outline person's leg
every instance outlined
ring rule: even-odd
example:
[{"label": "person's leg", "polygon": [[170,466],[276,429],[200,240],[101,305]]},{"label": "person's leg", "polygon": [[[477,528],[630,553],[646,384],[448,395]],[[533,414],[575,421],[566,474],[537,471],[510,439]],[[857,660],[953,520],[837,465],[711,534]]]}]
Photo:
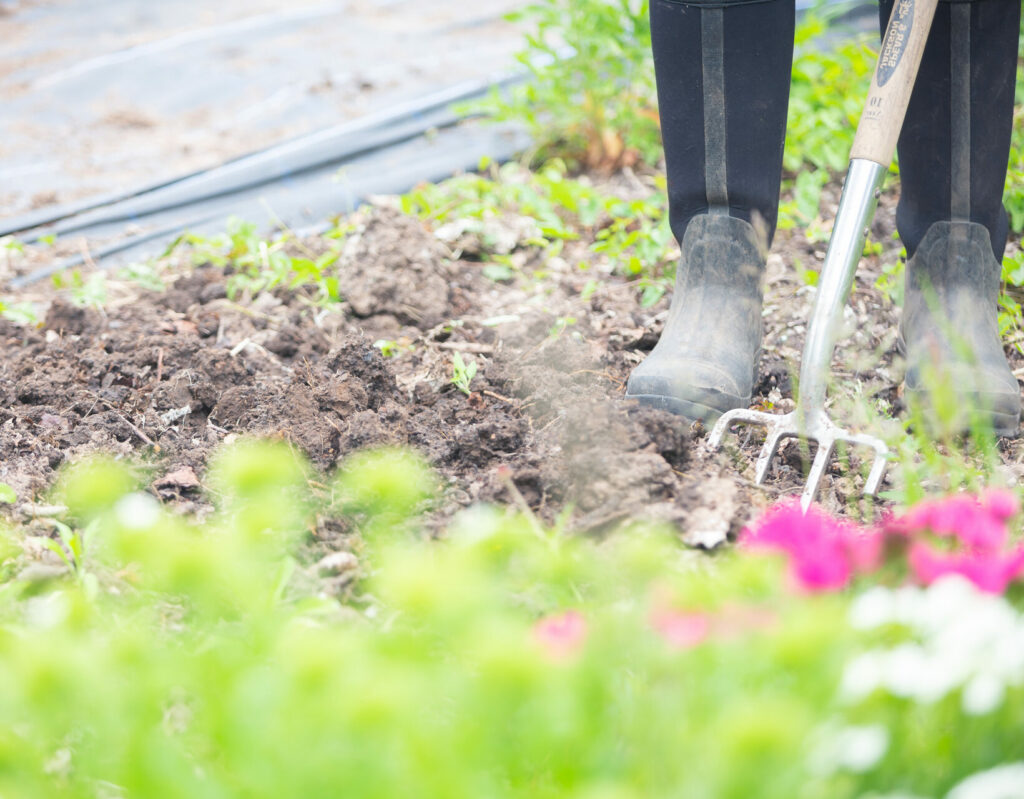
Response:
[{"label": "person's leg", "polygon": [[630,377],[626,395],[693,419],[713,420],[723,411],[749,404],[762,332],[761,311],[764,257],[776,223],[792,57],[795,10],[793,0],[726,0],[722,2],[651,0],[652,41],[667,172],[671,226],[682,250],[669,317],[657,347]]},{"label": "person's leg", "polygon": [[[1008,224],[1002,203],[1012,124],[1020,8],[1020,0],[978,0],[959,2],[940,1],[899,142],[901,193],[896,222],[908,255],[904,312],[901,328],[907,356],[906,390],[911,401],[927,400],[937,381],[953,385],[963,403],[986,409],[999,433],[1010,434],[1017,428],[1020,411],[1019,387],[1007,364],[998,335],[996,303]],[[881,0],[880,19],[883,30],[893,6],[892,0]]]}]

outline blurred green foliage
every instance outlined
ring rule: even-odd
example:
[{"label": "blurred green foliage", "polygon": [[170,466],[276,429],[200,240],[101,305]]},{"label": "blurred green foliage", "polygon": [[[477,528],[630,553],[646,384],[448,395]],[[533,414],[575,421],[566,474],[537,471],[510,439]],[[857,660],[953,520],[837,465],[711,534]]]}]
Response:
[{"label": "blurred green foliage", "polygon": [[[68,471],[59,487],[74,534],[88,526],[87,565],[95,580],[29,577],[17,532],[4,534],[0,610],[0,794],[6,797],[557,797],[852,797],[889,789],[939,797],[964,775],[1021,757],[1024,693],[1016,687],[983,716],[966,714],[956,693],[928,705],[877,693],[858,706],[843,702],[837,690],[848,662],[866,645],[898,643],[906,633],[854,631],[845,621],[849,598],[837,595],[808,600],[783,590],[779,563],[734,552],[712,559],[689,557],[665,530],[638,527],[603,541],[564,536],[527,518],[480,506],[457,515],[442,542],[423,535],[419,519],[439,481],[416,457],[394,450],[356,454],[327,488],[314,496],[307,465],[285,445],[243,440],[218,454],[211,476],[217,511],[201,523],[168,511],[134,485],[137,476],[112,461],[85,463]],[[355,521],[366,537],[352,601],[345,606],[323,596],[304,554],[313,512],[340,513]],[[884,743],[855,759],[820,755],[837,733],[863,737],[864,725],[884,726]]]}]

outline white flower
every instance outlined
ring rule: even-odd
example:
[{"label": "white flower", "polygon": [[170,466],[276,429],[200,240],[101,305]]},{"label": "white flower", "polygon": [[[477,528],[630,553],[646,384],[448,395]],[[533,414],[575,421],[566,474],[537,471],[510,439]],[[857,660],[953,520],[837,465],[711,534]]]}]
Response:
[{"label": "white flower", "polygon": [[869,651],[858,656],[846,664],[841,679],[839,691],[841,699],[848,702],[858,702],[868,697],[882,684],[883,668],[883,653],[876,651]]},{"label": "white flower", "polygon": [[124,528],[132,530],[143,530],[151,528],[160,520],[160,505],[152,496],[139,492],[126,495],[118,500],[114,507],[114,513],[118,524]]},{"label": "white flower", "polygon": [[1004,682],[1010,685],[1020,685],[1024,680],[1024,621],[1019,620],[1012,630],[1003,636],[996,643],[989,662],[989,666],[995,673],[1000,675]]},{"label": "white flower", "polygon": [[962,696],[964,712],[978,715],[989,712],[1000,704],[1006,686],[1024,684],[1024,619],[1005,599],[984,593],[962,578],[953,576],[938,581],[925,590],[909,586],[892,591],[883,588],[869,589],[854,600],[850,610],[850,625],[856,628],[869,629],[888,623],[896,623],[907,627],[916,640],[903,643],[889,650],[875,650],[859,656],[847,664],[840,687],[840,697],[847,702],[861,701],[879,687],[896,697],[927,703],[938,701],[958,688],[971,684]]},{"label": "white flower", "polygon": [[948,793],[946,799],[1024,799],[1024,762],[1002,765],[967,777]]},{"label": "white flower", "polygon": [[974,676],[964,687],[961,698],[962,708],[966,714],[975,716],[988,714],[998,708],[1001,704],[1005,695],[1005,687],[1002,681],[993,675],[982,673]]},{"label": "white flower", "polygon": [[818,737],[809,753],[808,765],[812,772],[822,776],[829,776],[841,771],[860,773],[866,772],[878,764],[888,750],[890,738],[887,728],[881,725],[854,725],[836,726],[832,721],[819,728]]},{"label": "white flower", "polygon": [[849,726],[841,730],[838,737],[838,755],[837,764],[840,768],[856,773],[863,773],[874,767],[883,758],[889,747],[889,732],[883,725],[871,725]]},{"label": "white flower", "polygon": [[895,603],[892,591],[882,586],[874,586],[856,597],[852,603],[849,612],[849,622],[854,629],[865,630],[876,628],[894,621]]},{"label": "white flower", "polygon": [[[930,684],[936,675],[934,668],[936,664],[931,663],[923,648],[915,644],[906,643],[898,646],[883,655],[882,678],[883,684],[890,694],[903,698],[940,699],[942,694],[935,696],[936,688]],[[940,680],[937,685],[944,685],[946,680]]]},{"label": "white flower", "polygon": [[925,797],[900,791],[882,794],[876,793],[865,794],[858,798],[860,799],[930,799]]},{"label": "white flower", "polygon": [[925,618],[925,596],[922,590],[913,586],[904,586],[892,592],[894,604],[894,621],[909,627],[916,629],[920,628]]},{"label": "white flower", "polygon": [[980,593],[970,581],[958,575],[947,575],[937,580],[924,590],[917,590],[918,596],[923,600],[918,607],[914,626],[921,632],[926,633],[939,631],[945,628],[952,620],[962,616],[969,616],[971,607],[978,598]]}]

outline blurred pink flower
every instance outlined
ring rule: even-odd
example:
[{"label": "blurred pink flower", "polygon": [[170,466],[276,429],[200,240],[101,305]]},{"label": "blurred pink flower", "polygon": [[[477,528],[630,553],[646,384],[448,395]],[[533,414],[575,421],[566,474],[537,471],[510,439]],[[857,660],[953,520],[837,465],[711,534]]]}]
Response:
[{"label": "blurred pink flower", "polygon": [[683,611],[672,609],[660,609],[652,612],[650,621],[652,626],[662,639],[672,647],[678,649],[690,649],[702,643],[708,638],[711,628],[710,617],[704,613]]},{"label": "blurred pink flower", "polygon": [[1001,520],[1007,520],[1020,512],[1020,503],[1016,494],[1006,489],[989,489],[981,495],[982,502],[993,516]]},{"label": "blurred pink flower", "polygon": [[587,622],[579,611],[571,610],[545,617],[537,621],[533,629],[534,637],[549,656],[557,659],[566,659],[575,655],[583,648],[587,634]]},{"label": "blurred pink flower", "polygon": [[[791,575],[799,589],[813,592],[836,590],[845,587],[856,572],[872,572],[882,565],[887,537],[902,539],[910,546],[891,548],[890,553],[906,553],[908,567],[917,581],[927,584],[951,572],[965,577],[983,590],[1001,593],[1012,582],[1024,574],[1024,547],[1007,551],[1008,521],[1022,510],[1016,494],[1006,489],[990,489],[979,495],[962,494],[921,501],[899,516],[888,516],[874,529],[835,519],[814,505],[804,515],[795,500],[779,502],[743,533],[742,542],[748,547],[783,551],[789,558]],[[944,552],[927,543],[930,535],[950,540]]]},{"label": "blurred pink flower", "polygon": [[781,502],[772,507],[758,522],[743,531],[741,541],[747,548],[776,550],[788,554],[790,561],[790,572],[799,588],[812,592],[837,590],[846,586],[855,572],[871,571],[880,565],[882,550],[882,538],[878,532],[860,527],[853,523],[835,519],[813,504],[805,514],[796,499]]},{"label": "blurred pink flower", "polygon": [[912,544],[908,553],[908,562],[915,577],[919,582],[928,585],[946,575],[957,574],[969,580],[981,590],[995,594],[1002,594],[1009,585],[1024,572],[1024,547],[1008,552],[984,551],[973,551],[950,553],[938,551],[926,543],[918,541]]},{"label": "blurred pink flower", "polygon": [[1016,498],[1008,492],[999,490],[989,492],[981,498],[972,495],[962,494],[920,502],[901,516],[890,518],[882,525],[887,533],[913,537],[919,533],[930,532],[935,535],[955,538],[968,547],[989,551],[1001,548],[1007,539],[1006,520],[1016,512]]}]

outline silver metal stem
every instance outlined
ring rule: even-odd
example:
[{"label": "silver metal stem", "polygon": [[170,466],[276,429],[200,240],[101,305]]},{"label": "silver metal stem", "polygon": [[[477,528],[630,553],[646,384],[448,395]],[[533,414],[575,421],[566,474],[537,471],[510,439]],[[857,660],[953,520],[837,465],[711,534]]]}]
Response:
[{"label": "silver metal stem", "polygon": [[807,435],[815,436],[819,418],[823,417],[828,378],[839,326],[852,285],[856,269],[864,247],[867,231],[874,214],[887,167],[866,159],[852,159],[844,187],[819,282],[817,296],[808,329],[801,362],[798,408]]}]

